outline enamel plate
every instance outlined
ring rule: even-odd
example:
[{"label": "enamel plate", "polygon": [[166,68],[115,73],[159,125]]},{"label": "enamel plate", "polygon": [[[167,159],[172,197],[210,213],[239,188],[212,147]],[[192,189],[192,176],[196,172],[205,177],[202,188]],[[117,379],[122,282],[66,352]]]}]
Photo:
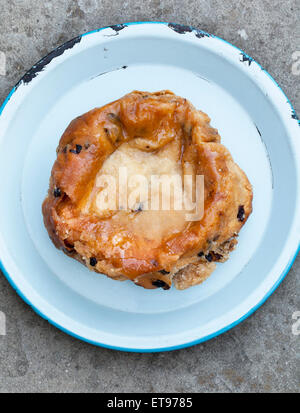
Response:
[{"label": "enamel plate", "polygon": [[[286,96],[266,71],[242,51],[218,38],[191,27],[165,23],[133,23],[104,28],[76,38],[59,47],[29,70],[12,91],[0,109],[0,178],[1,192],[0,215],[0,254],[2,270],[12,285],[27,303],[42,316],[59,328],[76,337],[101,346],[128,351],[163,351],[189,346],[211,338],[227,330],[247,317],[267,299],[286,275],[297,253],[300,229],[300,140],[298,119]],[[218,268],[203,284],[183,291],[171,290],[146,290],[128,281],[118,282],[101,275],[93,273],[55,248],[49,239],[42,220],[41,205],[46,194],[52,165],[56,157],[56,149],[61,135],[72,119],[95,107],[100,107],[134,90],[156,91],[169,88],[176,94],[186,98],[211,117],[211,124],[218,129],[223,143],[229,148],[235,160],[247,174],[254,191],[253,212],[240,234],[238,246],[226,263],[218,264]]]}]

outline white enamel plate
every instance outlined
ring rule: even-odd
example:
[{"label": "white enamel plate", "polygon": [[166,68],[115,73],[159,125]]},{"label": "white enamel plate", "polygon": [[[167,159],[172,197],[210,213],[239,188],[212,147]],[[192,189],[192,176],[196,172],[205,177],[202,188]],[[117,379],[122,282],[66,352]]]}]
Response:
[{"label": "white enamel plate", "polygon": [[[120,350],[137,351],[158,351],[176,349],[201,342],[228,330],[256,310],[274,290],[287,273],[297,252],[300,232],[300,140],[298,120],[286,97],[271,77],[247,55],[227,42],[190,27],[164,23],[134,23],[104,28],[71,40],[51,53],[31,69],[14,88],[0,109],[0,194],[0,254],[2,270],[18,293],[42,316],[67,333],[92,343]],[[183,291],[171,290],[146,290],[129,282],[118,282],[88,271],[85,267],[56,249],[49,239],[42,220],[41,205],[46,194],[52,165],[56,157],[56,148],[61,135],[71,120],[84,112],[112,101],[133,90],[156,91],[170,88],[175,94],[185,97],[211,117],[211,124],[218,129],[224,144],[229,148],[235,160],[247,174],[254,191],[253,212],[240,234],[238,246],[226,263],[219,264],[217,269],[203,284]]]}]

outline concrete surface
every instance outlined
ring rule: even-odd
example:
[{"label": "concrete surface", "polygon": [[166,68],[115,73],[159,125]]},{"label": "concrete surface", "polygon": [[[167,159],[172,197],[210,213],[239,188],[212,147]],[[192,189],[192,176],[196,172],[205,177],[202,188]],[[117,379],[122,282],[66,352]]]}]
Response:
[{"label": "concrete surface", "polygon": [[[1,273],[0,280],[0,310],[7,314],[7,336],[0,336],[0,392],[7,392],[76,392],[127,392],[187,392],[300,392],[299,348],[300,336],[292,334],[293,312],[300,311],[299,288],[300,261],[299,256],[286,279],[262,308],[240,325],[220,337],[194,347],[173,352],[157,354],[140,354],[122,353],[94,347],[72,338],[54,328],[34,313],[16,294]],[[128,21],[149,20],[169,21],[192,25],[222,37],[241,48],[258,61],[274,76],[291,100],[298,113],[300,112],[299,85],[300,76],[292,73],[292,54],[299,49],[299,24],[300,4],[298,0],[254,0],[250,2],[215,0],[154,0],[150,1],[132,0],[127,1],[107,0],[56,0],[50,1],[18,0],[0,0],[0,50],[7,56],[7,76],[0,76],[0,103],[22,74],[44,55],[63,42],[81,33],[104,26]]]}]

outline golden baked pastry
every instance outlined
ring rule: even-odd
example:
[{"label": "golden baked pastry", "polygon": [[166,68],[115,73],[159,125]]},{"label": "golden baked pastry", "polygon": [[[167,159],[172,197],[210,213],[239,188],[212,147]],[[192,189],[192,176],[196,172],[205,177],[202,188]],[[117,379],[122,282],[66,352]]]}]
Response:
[{"label": "golden baked pastry", "polygon": [[[129,279],[146,288],[170,288],[172,281],[177,289],[183,289],[200,283],[206,279],[216,267],[215,263],[227,260],[229,252],[236,246],[238,232],[245,223],[252,209],[252,188],[245,174],[233,160],[229,152],[221,143],[218,131],[210,126],[210,118],[204,113],[195,109],[190,102],[167,91],[152,93],[135,91],[103,107],[94,109],[72,121],[62,136],[57,149],[57,158],[52,169],[48,194],[42,206],[45,225],[55,246],[86,265],[89,269],[118,280]],[[138,174],[144,178],[143,184],[150,182],[153,176],[204,176],[203,213],[200,220],[186,220],[187,209],[149,209],[149,193],[145,192],[144,198],[123,207],[124,197],[120,196],[121,184],[117,190],[117,204],[113,209],[109,203],[103,208],[103,194],[112,190],[113,185],[104,185],[102,178],[108,176],[120,179],[120,167],[125,168],[128,179]],[[163,197],[163,187],[158,185],[156,196]],[[194,195],[196,189],[196,183],[192,183],[190,189]],[[171,200],[175,199],[178,192],[174,191]]]}]

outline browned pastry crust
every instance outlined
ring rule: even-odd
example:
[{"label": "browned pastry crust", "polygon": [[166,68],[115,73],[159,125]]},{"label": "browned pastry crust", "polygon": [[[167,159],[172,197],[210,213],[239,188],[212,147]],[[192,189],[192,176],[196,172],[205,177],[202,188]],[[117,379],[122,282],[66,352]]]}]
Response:
[{"label": "browned pastry crust", "polygon": [[[209,117],[204,113],[195,109],[190,102],[167,91],[152,93],[135,91],[101,108],[94,109],[72,121],[61,138],[57,151],[57,158],[52,169],[48,194],[42,206],[45,225],[55,246],[84,264],[91,270],[105,274],[114,279],[121,280],[129,279],[146,288],[169,288],[173,281],[176,288],[183,289],[200,283],[206,279],[215,268],[215,261],[223,262],[228,258],[228,254],[235,246],[238,233],[252,211],[252,188],[245,174],[234,162],[228,150],[221,143],[217,130],[211,127]],[[144,174],[176,170],[182,174],[204,175],[204,214],[201,220],[184,222],[180,213],[166,215],[167,211],[127,210],[101,211],[97,209],[98,180],[101,174],[114,171],[123,162],[131,167],[140,168],[139,172]]]}]

